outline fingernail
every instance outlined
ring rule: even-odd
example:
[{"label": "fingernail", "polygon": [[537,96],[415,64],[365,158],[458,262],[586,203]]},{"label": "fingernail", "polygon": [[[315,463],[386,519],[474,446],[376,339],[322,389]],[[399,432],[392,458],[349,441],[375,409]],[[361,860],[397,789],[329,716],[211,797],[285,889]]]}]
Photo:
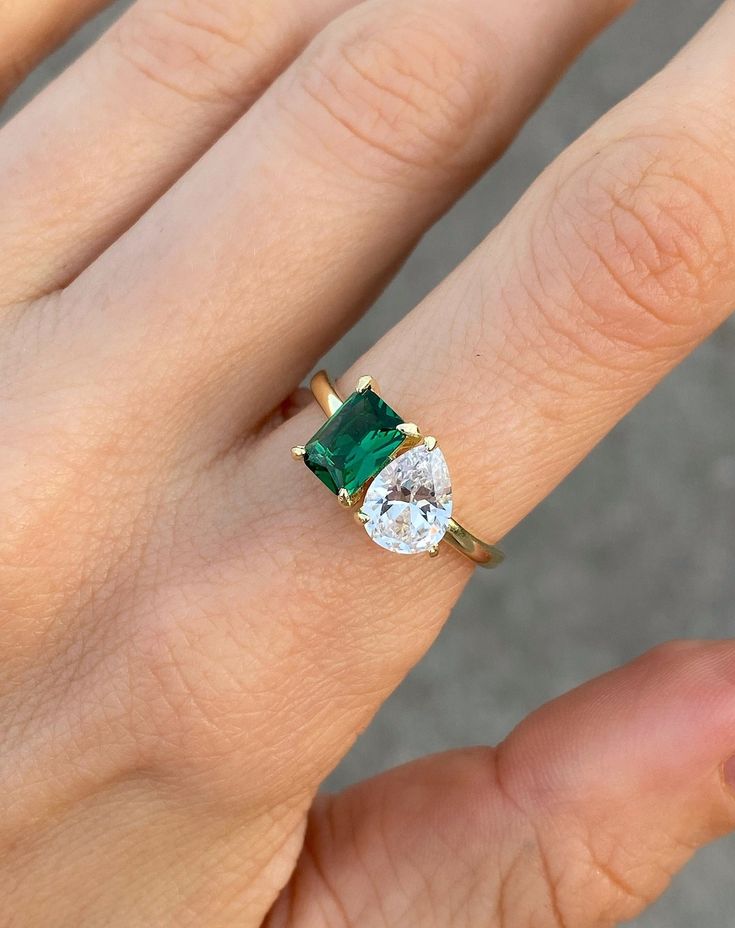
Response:
[{"label": "fingernail", "polygon": [[734,756],[724,763],[723,772],[724,779],[727,785],[734,789],[735,789],[735,756]]}]

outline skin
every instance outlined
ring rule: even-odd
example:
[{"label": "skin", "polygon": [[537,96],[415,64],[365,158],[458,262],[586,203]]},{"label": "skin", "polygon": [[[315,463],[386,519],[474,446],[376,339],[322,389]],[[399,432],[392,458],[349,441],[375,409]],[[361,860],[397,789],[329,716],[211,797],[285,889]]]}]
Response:
[{"label": "skin", "polygon": [[[431,645],[472,571],[449,552],[436,560],[390,557],[368,542],[287,453],[317,429],[322,414],[293,392],[323,352],[354,321],[423,232],[499,154],[572,56],[626,5],[620,1],[370,0],[251,0],[140,0],[101,41],[0,131],[0,650],[0,897],[7,926],[158,926],[598,928],[631,919],[657,897],[697,848],[735,828],[735,646],[728,642],[670,643],[542,708],[495,747],[457,751],[409,764],[338,795],[315,798],[318,788],[389,694]],[[499,539],[532,509],[663,376],[724,320],[735,301],[735,4],[730,1],[665,71],[603,119],[554,163],[485,242],[342,379],[347,391],[362,372],[374,374],[389,401],[443,440],[463,518],[480,536]],[[0,58],[0,86],[9,91],[22,72],[99,5],[49,0],[38,4],[0,3],[0,35],[14,35],[13,59]]]}]

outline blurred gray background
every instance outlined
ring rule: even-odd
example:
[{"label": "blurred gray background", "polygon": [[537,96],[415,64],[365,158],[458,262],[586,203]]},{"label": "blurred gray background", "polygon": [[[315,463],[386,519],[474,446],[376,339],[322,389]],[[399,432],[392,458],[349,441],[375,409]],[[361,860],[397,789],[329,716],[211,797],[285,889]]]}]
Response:
[{"label": "blurred gray background", "polygon": [[[497,573],[477,574],[435,647],[388,703],[329,783],[337,787],[424,753],[472,743],[495,742],[537,705],[671,637],[729,637],[735,626],[735,324],[722,329],[628,418],[575,473],[507,539],[508,563]],[[641,0],[637,7],[588,50],[533,119],[501,163],[429,233],[397,279],[367,318],[329,355],[329,368],[340,372],[459,262],[486,234],[549,161],[606,110],[660,68],[717,7],[717,0]],[[703,851],[660,903],[634,923],[641,928],[721,928],[732,925],[735,905],[735,839]],[[76,55],[125,4],[119,5],[80,34],[28,81],[10,103],[17,108]]]}]

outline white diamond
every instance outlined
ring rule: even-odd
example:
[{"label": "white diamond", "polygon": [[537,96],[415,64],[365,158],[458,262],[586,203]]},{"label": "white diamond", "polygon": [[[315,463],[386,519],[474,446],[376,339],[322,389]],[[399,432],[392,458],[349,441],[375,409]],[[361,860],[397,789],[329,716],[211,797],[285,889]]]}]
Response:
[{"label": "white diamond", "polygon": [[396,457],[376,476],[368,488],[361,510],[366,518],[365,529],[372,540],[385,549],[403,554],[415,554],[429,551],[443,539],[452,511],[452,495],[450,477],[445,459],[439,447],[430,451],[422,444]]}]

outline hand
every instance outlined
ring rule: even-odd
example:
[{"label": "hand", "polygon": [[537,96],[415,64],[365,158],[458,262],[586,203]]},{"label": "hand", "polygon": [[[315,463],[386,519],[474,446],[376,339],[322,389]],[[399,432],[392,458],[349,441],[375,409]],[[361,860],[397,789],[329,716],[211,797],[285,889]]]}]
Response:
[{"label": "hand", "polygon": [[[620,1],[344,0],[139,0],[112,30],[0,132],[0,475],[0,736],[0,899],[9,927],[203,926],[591,928],[630,919],[657,896],[694,851],[735,824],[735,644],[669,644],[539,710],[498,746],[456,752],[407,765],[334,797],[315,793],[382,702],[432,643],[472,571],[459,556],[405,559],[378,550],[288,452],[315,432],[322,415],[295,390],[326,348],[351,324],[426,228],[498,154],[574,52],[625,5]],[[500,538],[541,500],[629,409],[723,320],[735,301],[735,6],[731,1],[667,69],[565,152],[477,251],[344,377],[374,374],[390,402],[442,438],[463,517],[482,537]],[[101,0],[47,0],[0,6],[0,86],[6,88]]]}]

